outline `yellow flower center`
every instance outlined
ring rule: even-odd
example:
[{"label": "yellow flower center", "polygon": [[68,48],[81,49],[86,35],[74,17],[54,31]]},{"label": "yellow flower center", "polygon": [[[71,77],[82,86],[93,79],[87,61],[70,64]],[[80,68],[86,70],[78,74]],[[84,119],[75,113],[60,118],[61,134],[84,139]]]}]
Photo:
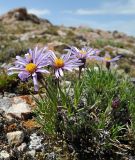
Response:
[{"label": "yellow flower center", "polygon": [[107,61],[111,60],[111,57],[107,56],[109,57],[104,57],[104,60]]},{"label": "yellow flower center", "polygon": [[30,63],[25,66],[26,71],[27,71],[32,74],[33,73],[34,73],[37,67],[36,64],[32,63]]},{"label": "yellow flower center", "polygon": [[86,54],[86,51],[82,50],[80,50],[81,55],[82,54]]},{"label": "yellow flower center", "polygon": [[56,58],[54,62],[54,67],[59,68],[60,68],[64,66],[64,62],[63,59],[59,58]]}]

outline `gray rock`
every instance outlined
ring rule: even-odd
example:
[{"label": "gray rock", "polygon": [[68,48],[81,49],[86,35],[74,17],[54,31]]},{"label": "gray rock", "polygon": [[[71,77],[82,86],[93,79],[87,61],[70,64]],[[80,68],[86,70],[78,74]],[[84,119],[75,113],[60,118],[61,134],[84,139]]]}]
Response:
[{"label": "gray rock", "polygon": [[12,105],[7,111],[7,115],[11,115],[11,117],[17,117],[21,119],[22,118],[22,114],[27,114],[31,113],[31,111],[30,106],[25,102],[21,102],[23,103],[13,104]]},{"label": "gray rock", "polygon": [[16,96],[16,94],[14,93],[9,93],[8,96],[10,98],[12,98]]},{"label": "gray rock", "polygon": [[41,143],[43,139],[41,136],[37,136],[36,132],[35,134],[34,132],[30,137],[31,141],[30,142],[29,149],[32,150],[41,150],[43,147],[42,143]]},{"label": "gray rock", "polygon": [[0,108],[0,115],[2,115],[6,112],[4,110]]},{"label": "gray rock", "polygon": [[129,156],[129,159],[127,160],[135,160],[135,156]]},{"label": "gray rock", "polygon": [[16,96],[16,94],[14,93],[4,92],[4,97],[12,98]]},{"label": "gray rock", "polygon": [[135,84],[135,77],[132,77],[130,80],[131,82]]},{"label": "gray rock", "polygon": [[3,93],[0,93],[0,99],[4,98],[3,97]]},{"label": "gray rock", "polygon": [[9,92],[8,94],[8,92],[4,92],[4,97],[8,97]]},{"label": "gray rock", "polygon": [[7,97],[3,97],[3,99],[0,99],[0,109],[4,110],[5,112],[11,107],[12,103],[11,99]]},{"label": "gray rock", "polygon": [[3,97],[2,93],[1,95],[0,93],[0,99],[4,98]]},{"label": "gray rock", "polygon": [[15,104],[21,103],[25,103],[26,101],[20,97],[14,97],[13,100]]},{"label": "gray rock", "polygon": [[33,157],[34,159],[36,152],[35,150],[30,150],[32,151],[28,151],[27,154]]},{"label": "gray rock", "polygon": [[48,154],[47,159],[48,160],[56,160],[56,154],[53,152],[52,152]]},{"label": "gray rock", "polygon": [[104,47],[104,51],[106,51],[114,53],[116,56],[118,54],[130,56],[128,55],[134,55],[134,53],[130,50],[121,48],[113,47],[109,45],[108,45]]},{"label": "gray rock", "polygon": [[22,151],[22,152],[26,149],[27,145],[26,143],[22,143],[17,149],[19,150],[17,151]]},{"label": "gray rock", "polygon": [[11,132],[7,133],[7,137],[9,145],[10,144],[17,144],[17,145],[22,143],[24,138],[24,133],[21,131],[14,131],[16,132]]},{"label": "gray rock", "polygon": [[10,160],[10,156],[8,152],[4,150],[3,149],[0,153],[0,160]]},{"label": "gray rock", "polygon": [[30,35],[28,33],[26,34],[25,34],[20,37],[20,41],[28,41],[30,39]]}]

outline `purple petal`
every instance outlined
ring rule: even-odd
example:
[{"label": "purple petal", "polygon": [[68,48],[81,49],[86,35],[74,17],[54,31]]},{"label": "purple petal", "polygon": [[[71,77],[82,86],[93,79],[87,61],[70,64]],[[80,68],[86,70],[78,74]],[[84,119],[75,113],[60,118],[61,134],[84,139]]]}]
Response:
[{"label": "purple petal", "polygon": [[63,69],[67,70],[72,72],[72,68],[74,67],[63,67]]},{"label": "purple petal", "polygon": [[21,65],[26,66],[27,62],[17,61],[15,61],[15,65]]},{"label": "purple petal", "polygon": [[38,87],[37,74],[35,73],[32,74],[33,78],[34,88],[35,91],[38,91],[38,88],[40,87]]},{"label": "purple petal", "polygon": [[25,57],[27,62],[28,63],[32,61],[32,58],[30,54],[28,53],[26,55],[25,53]]},{"label": "purple petal", "polygon": [[114,58],[109,61],[109,62],[113,62],[119,60],[120,58],[120,56],[118,56]]},{"label": "purple petal", "polygon": [[61,56],[61,57],[64,61],[68,61],[71,55],[70,51],[69,53],[66,54]]},{"label": "purple petal", "polygon": [[100,61],[104,61],[104,57],[94,56],[90,56],[88,57],[90,60],[94,60],[92,59]]},{"label": "purple petal", "polygon": [[25,69],[20,67],[12,67],[7,70],[9,71],[13,70],[20,71],[25,71]]},{"label": "purple petal", "polygon": [[62,78],[64,75],[64,74],[61,68],[57,69],[59,70],[59,74]]},{"label": "purple petal", "polygon": [[27,80],[30,75],[28,72],[25,72],[23,71],[19,73],[18,76],[23,82],[24,80],[25,82],[26,78]]},{"label": "purple petal", "polygon": [[55,60],[57,58],[54,52],[52,52],[49,57],[53,60]]},{"label": "purple petal", "polygon": [[25,59],[19,56],[16,56],[17,61],[24,62],[22,63],[27,63]]},{"label": "purple petal", "polygon": [[51,64],[49,62],[51,61],[47,61],[47,60],[43,62],[38,65],[37,68],[42,68]]},{"label": "purple petal", "polygon": [[36,72],[43,73],[48,73],[49,75],[50,72],[44,69],[37,69]]},{"label": "purple petal", "polygon": [[32,50],[30,49],[29,48],[29,52],[32,58],[32,61],[35,57],[35,56]]},{"label": "purple petal", "polygon": [[59,78],[60,77],[58,68],[56,71],[55,69],[55,74],[56,78]]},{"label": "purple petal", "polygon": [[45,54],[41,54],[36,61],[35,65],[36,64],[38,67],[40,65],[41,67],[41,63],[43,65],[44,63],[44,66],[48,65],[48,59],[49,55],[47,53]]}]

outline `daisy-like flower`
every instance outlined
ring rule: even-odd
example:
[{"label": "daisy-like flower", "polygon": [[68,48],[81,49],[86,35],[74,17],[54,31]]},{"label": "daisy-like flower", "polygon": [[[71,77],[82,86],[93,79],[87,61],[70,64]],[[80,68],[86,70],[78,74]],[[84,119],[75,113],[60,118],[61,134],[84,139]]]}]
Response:
[{"label": "daisy-like flower", "polygon": [[99,50],[87,47],[82,48],[81,50],[75,47],[70,47],[72,48],[68,50],[73,54],[71,55],[73,55],[80,59],[94,58],[94,57],[98,55],[100,51]]},{"label": "daisy-like flower", "polygon": [[66,70],[71,71],[75,68],[80,66],[81,65],[83,64],[76,58],[71,57],[71,53],[63,54],[60,58],[56,57],[57,56],[53,53],[51,54],[50,55],[50,64],[53,68],[54,69],[56,78],[62,77],[64,75],[63,70]]},{"label": "daisy-like flower", "polygon": [[34,86],[35,91],[38,91],[38,74],[41,73],[49,73],[44,67],[49,65],[48,57],[50,53],[50,51],[48,51],[46,47],[44,48],[39,49],[38,47],[35,47],[34,50],[29,49],[29,51],[26,55],[25,53],[25,57],[23,58],[19,56],[16,56],[15,66],[8,69],[8,74],[10,75],[16,73],[18,73],[19,78],[23,81],[27,80],[28,78],[32,76],[33,80]]},{"label": "daisy-like flower", "polygon": [[[79,71],[81,75],[81,73],[82,68],[85,68],[86,60],[88,59],[92,60],[96,60],[98,57],[98,55],[100,51],[99,50],[87,47],[82,48],[81,50],[77,48],[72,46],[69,50],[68,48],[69,52],[71,52],[72,55],[75,59],[75,57],[79,59],[80,61],[81,59],[82,64],[79,68],[80,71]],[[80,78],[80,75],[79,76]]]},{"label": "daisy-like flower", "polygon": [[113,62],[118,61],[121,57],[121,55],[115,56],[117,57],[111,58],[111,57],[109,53],[106,53],[104,57],[98,57],[98,60],[105,62],[106,64],[107,69],[110,69],[110,63]]},{"label": "daisy-like flower", "polygon": [[111,57],[109,53],[106,53],[104,57],[101,57],[101,59],[105,62],[114,62],[120,59],[121,57],[121,55],[115,56],[117,57],[111,58]]}]

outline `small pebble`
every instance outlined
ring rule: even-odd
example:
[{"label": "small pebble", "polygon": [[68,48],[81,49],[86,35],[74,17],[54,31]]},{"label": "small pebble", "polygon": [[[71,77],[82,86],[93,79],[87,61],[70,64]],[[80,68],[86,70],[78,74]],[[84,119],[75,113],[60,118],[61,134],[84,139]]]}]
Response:
[{"label": "small pebble", "polygon": [[32,155],[30,156],[35,157],[36,151],[34,150],[30,150],[32,151],[28,151],[27,154]]},{"label": "small pebble", "polygon": [[48,154],[47,159],[48,160],[56,160],[56,154],[53,152],[52,152]]},{"label": "small pebble", "polygon": [[10,144],[19,144],[23,142],[24,137],[24,133],[21,131],[14,131],[16,132],[11,132],[7,133],[7,137],[9,145]]},{"label": "small pebble", "polygon": [[37,135],[38,134],[34,133],[30,136],[31,141],[30,142],[29,149],[31,150],[35,149],[33,150],[41,150],[43,148],[43,144],[42,146],[41,142],[43,138],[41,136],[37,136]]},{"label": "small pebble", "polygon": [[19,150],[17,151],[22,151],[22,152],[26,149],[27,145],[26,143],[22,143],[17,149]]},{"label": "small pebble", "polygon": [[3,149],[0,153],[0,160],[10,160],[10,156],[8,152],[4,150]]}]

